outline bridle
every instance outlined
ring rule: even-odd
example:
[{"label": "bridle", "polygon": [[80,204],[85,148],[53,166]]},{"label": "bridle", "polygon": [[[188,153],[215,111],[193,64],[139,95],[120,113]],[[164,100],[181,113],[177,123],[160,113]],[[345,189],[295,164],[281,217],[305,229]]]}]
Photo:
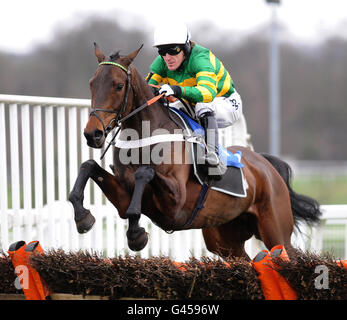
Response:
[{"label": "bridle", "polygon": [[[131,73],[129,69],[118,63],[110,61],[99,62],[99,66],[104,65],[110,65],[118,67],[125,71],[127,75],[126,84],[126,91],[123,102],[122,107],[118,110],[113,110],[98,108],[92,108],[89,117],[94,116],[99,120],[103,127],[105,139],[110,132],[115,128],[118,127],[116,132],[109,144],[103,153],[100,159],[102,159],[120,131],[120,125],[125,121],[144,109],[145,107],[149,106],[164,96],[164,93],[160,94],[149,100],[145,103],[131,112],[127,116],[121,117],[127,105],[130,90],[131,82]],[[113,114],[117,115],[113,119],[112,118],[106,127],[101,117],[96,112],[104,112]],[[113,121],[116,125],[112,128]]]},{"label": "bridle", "polygon": [[[122,115],[126,107],[128,99],[130,88],[130,80],[131,74],[130,69],[128,69],[120,64],[110,61],[105,61],[100,63],[99,62],[99,66],[104,65],[111,65],[116,66],[120,68],[125,71],[127,75],[126,84],[126,91],[123,102],[122,107],[118,110],[113,110],[98,108],[92,108],[89,117],[94,116],[99,120],[103,127],[105,138],[106,138],[109,132],[112,131],[112,123],[115,122],[115,127],[119,127]],[[112,118],[106,127],[101,117],[98,114],[97,112],[104,112],[114,114],[116,115],[113,119]]]}]

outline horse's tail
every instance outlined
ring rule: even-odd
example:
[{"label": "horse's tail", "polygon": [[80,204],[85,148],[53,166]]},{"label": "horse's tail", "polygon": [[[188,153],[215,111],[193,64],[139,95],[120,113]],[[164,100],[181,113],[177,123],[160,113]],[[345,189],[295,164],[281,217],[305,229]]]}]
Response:
[{"label": "horse's tail", "polygon": [[295,225],[297,225],[299,221],[303,221],[309,225],[314,225],[320,223],[320,217],[322,213],[320,209],[320,204],[314,199],[305,195],[299,194],[294,191],[291,186],[292,170],[290,166],[284,161],[272,155],[266,154],[262,154],[274,167],[277,170],[284,180],[287,186],[289,191],[291,204]]}]

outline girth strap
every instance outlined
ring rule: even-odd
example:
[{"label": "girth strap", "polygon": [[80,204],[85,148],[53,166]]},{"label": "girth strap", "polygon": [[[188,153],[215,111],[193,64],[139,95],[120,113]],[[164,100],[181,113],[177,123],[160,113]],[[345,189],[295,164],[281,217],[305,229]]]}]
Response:
[{"label": "girth strap", "polygon": [[199,211],[203,208],[204,208],[204,205],[206,198],[207,193],[209,189],[210,185],[204,183],[201,190],[197,201],[194,209],[191,216],[188,221],[184,224],[183,229],[185,229],[189,227],[197,215]]}]

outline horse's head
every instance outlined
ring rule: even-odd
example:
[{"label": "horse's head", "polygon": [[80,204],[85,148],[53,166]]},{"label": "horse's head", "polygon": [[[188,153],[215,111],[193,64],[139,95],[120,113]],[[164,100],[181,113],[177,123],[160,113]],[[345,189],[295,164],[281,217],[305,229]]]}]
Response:
[{"label": "horse's head", "polygon": [[99,65],[94,75],[90,80],[91,100],[92,109],[86,126],[84,130],[84,134],[87,140],[87,144],[91,147],[96,148],[101,148],[107,135],[114,127],[122,115],[127,106],[130,89],[130,71],[129,67],[131,63],[135,58],[142,47],[126,56],[121,56],[117,53],[107,57],[103,54],[98,45],[94,42],[95,52]]}]

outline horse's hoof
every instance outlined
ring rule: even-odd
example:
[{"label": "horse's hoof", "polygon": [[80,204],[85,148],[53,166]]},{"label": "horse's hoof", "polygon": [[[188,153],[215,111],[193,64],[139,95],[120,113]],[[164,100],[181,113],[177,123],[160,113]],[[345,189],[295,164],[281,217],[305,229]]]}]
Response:
[{"label": "horse's hoof", "polygon": [[148,241],[148,233],[146,232],[142,232],[141,235],[134,240],[132,240],[128,238],[128,244],[129,248],[133,251],[140,251],[147,245]]},{"label": "horse's hoof", "polygon": [[86,210],[87,213],[85,217],[82,219],[78,221],[76,221],[76,226],[79,233],[82,234],[88,232],[93,226],[95,222],[96,221],[94,217],[90,212],[89,210]]}]

